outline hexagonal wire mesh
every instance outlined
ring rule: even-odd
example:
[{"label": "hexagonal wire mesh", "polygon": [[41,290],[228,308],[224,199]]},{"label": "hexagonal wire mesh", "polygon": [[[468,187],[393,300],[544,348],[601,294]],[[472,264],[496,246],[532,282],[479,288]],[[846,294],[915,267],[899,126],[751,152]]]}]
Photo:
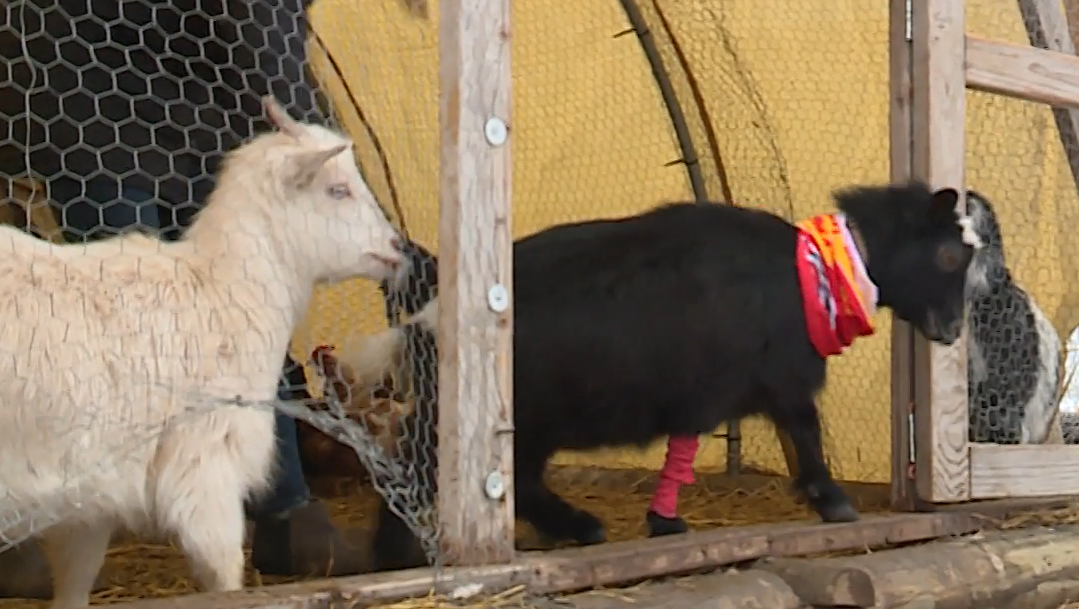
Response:
[{"label": "hexagonal wire mesh", "polygon": [[[968,372],[971,441],[1005,444],[1062,442],[1073,415],[1058,416],[1058,411],[1071,409],[1067,395],[1075,392],[1075,361],[1065,366],[1063,340],[1079,323],[1079,307],[1068,280],[1079,272],[1068,249],[1067,229],[1079,220],[1079,146],[1066,111],[1056,121],[1052,107],[979,92],[967,92],[967,181],[975,193],[968,198],[968,209],[987,246],[977,253],[968,276],[969,315]],[[1043,23],[1057,15],[1038,13],[1053,4],[1028,1],[984,0],[967,4],[967,30],[971,35],[1018,44],[1034,43],[1045,48]],[[1077,4],[1068,1],[1070,23],[1079,23]]]},{"label": "hexagonal wire mesh", "polygon": [[[6,131],[0,157],[6,221],[53,242],[93,243],[135,230],[152,233],[166,241],[182,240],[212,192],[225,155],[268,127],[259,98],[270,92],[295,119],[314,124],[337,125],[330,98],[320,92],[319,78],[326,80],[325,88],[347,102],[352,94],[326,46],[316,35],[309,60],[307,2],[250,3],[221,0],[186,0],[165,5],[141,0],[125,2],[19,0],[5,3],[0,38],[3,90],[0,101]],[[316,427],[351,447],[399,513],[415,526],[433,556],[436,532],[413,490],[423,488],[393,453],[423,449],[405,437],[394,447],[390,430],[398,426],[400,403],[387,394],[358,396],[349,391],[347,369],[336,379],[329,357],[316,357],[312,347],[379,326],[385,307],[369,306],[380,298],[374,288],[354,280],[316,292],[311,315],[295,333],[285,362],[278,391],[277,435],[282,469],[270,497],[251,507],[253,513],[285,511],[307,495],[297,451],[304,432]],[[27,496],[44,504],[4,515],[0,523],[0,546],[6,549],[59,522],[71,519],[80,505],[110,500],[100,481],[119,468],[114,461],[136,454],[143,459],[167,438],[161,434],[184,422],[173,419],[147,428],[124,426],[122,413],[110,411],[107,423],[80,414],[75,421],[52,421],[51,437],[112,430],[99,460],[65,457],[49,486]],[[153,385],[171,377],[148,372],[156,366],[184,369],[193,363],[161,357],[150,367],[123,369],[122,364],[147,364],[99,349],[78,353],[75,340],[65,344],[78,379],[112,388],[127,383]],[[343,110],[346,125],[357,134],[356,151],[378,200],[399,203],[376,136],[357,105]],[[200,414],[235,405],[208,393],[171,398],[189,403],[181,409]],[[18,481],[0,474],[7,497],[0,506],[26,506],[26,497],[13,497]],[[22,400],[33,393],[31,382],[16,369],[4,386],[19,386]],[[167,341],[178,329],[165,325],[141,329],[151,341]],[[102,284],[113,283],[111,298],[129,288],[99,265]],[[327,393],[320,392],[298,361],[326,377]],[[83,254],[88,259],[107,250],[120,260],[123,252],[94,245]],[[96,364],[121,366],[112,377],[100,377]],[[409,151],[398,164],[406,169],[419,151]],[[45,432],[25,426],[27,438]],[[433,115],[437,107],[431,98],[424,109]],[[53,356],[45,353],[38,355],[45,366]],[[297,230],[297,238],[309,238],[312,232]],[[241,407],[262,406],[241,399]],[[70,248],[58,257],[78,255]],[[94,490],[95,496],[72,497]]]},{"label": "hexagonal wire mesh", "polygon": [[[133,217],[175,239],[209,191],[220,154],[261,128],[257,94],[271,90],[298,118],[342,124],[353,137],[366,180],[385,209],[415,241],[434,249],[437,232],[437,27],[385,2],[365,4],[363,10],[344,0],[321,0],[310,9],[314,35],[306,47],[311,70],[304,71],[304,26],[294,10],[212,0],[194,0],[162,6],[127,1],[110,9],[92,1],[54,3],[20,1],[5,4],[6,24],[0,34],[7,72],[18,94],[0,97],[11,144],[0,151],[8,198],[30,203],[22,222],[45,238],[92,239],[112,215]],[[794,11],[787,2],[635,2],[681,104],[708,196],[770,209],[792,220],[829,210],[828,192],[854,182],[884,182],[887,177],[887,13],[882,5],[874,9],[857,0],[807,2]],[[515,7],[515,236],[525,235],[553,223],[638,212],[661,200],[693,197],[667,109],[622,4],[612,1],[551,8],[528,2]],[[1048,109],[971,93],[968,154],[970,183],[995,204],[1005,242],[1042,238],[1075,197]],[[888,320],[881,317],[877,337],[863,341],[834,363],[821,403],[831,440],[828,452],[836,477],[875,483],[889,480]],[[294,402],[280,407],[359,447],[360,458],[430,541],[429,497],[400,491],[416,487],[416,471],[400,453],[432,446],[430,436],[394,446],[394,428],[413,399],[397,377],[372,396],[354,396],[331,377],[329,388],[368,432],[341,424],[342,411],[319,414]],[[374,287],[353,282],[320,290],[292,341],[292,356],[304,363],[317,345],[337,345],[340,358],[383,328],[383,299]],[[1071,331],[1060,259],[1038,248],[1008,245],[1008,266],[1060,332]],[[974,0],[967,5],[972,32],[1017,41],[1026,40],[1023,20],[1011,0]],[[746,423],[741,455],[749,467],[783,472],[785,462],[768,426]],[[659,466],[662,446],[643,455],[627,451],[560,456],[556,462],[604,467]],[[724,469],[727,447],[722,437],[704,442],[698,461],[702,469]],[[984,427],[1008,442],[1007,415]],[[59,212],[60,227],[52,228],[45,205]]]}]

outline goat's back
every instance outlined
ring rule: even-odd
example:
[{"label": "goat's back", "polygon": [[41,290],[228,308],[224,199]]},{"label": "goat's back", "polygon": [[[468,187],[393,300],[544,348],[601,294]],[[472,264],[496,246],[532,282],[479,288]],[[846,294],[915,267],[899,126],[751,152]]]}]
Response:
[{"label": "goat's back", "polygon": [[796,228],[769,213],[717,204],[674,204],[634,217],[557,226],[517,242],[515,249],[515,414],[521,450],[535,443],[542,452],[555,448],[592,448],[605,445],[645,444],[664,434],[700,434],[713,429],[721,422],[763,410],[779,394],[809,398],[823,384],[824,366],[808,341],[795,265]]}]

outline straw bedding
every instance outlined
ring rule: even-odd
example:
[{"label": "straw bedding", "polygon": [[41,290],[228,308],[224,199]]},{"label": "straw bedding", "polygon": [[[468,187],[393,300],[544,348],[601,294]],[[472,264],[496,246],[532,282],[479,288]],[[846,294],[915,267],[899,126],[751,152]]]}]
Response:
[{"label": "straw bedding", "polygon": [[[683,490],[679,507],[687,520],[695,529],[812,519],[812,515],[788,493],[789,480],[772,476],[746,476],[735,478],[720,476],[701,476],[701,482]],[[611,540],[629,540],[644,536],[643,517],[650,497],[652,476],[645,472],[592,472],[558,467],[550,477],[554,489],[576,505],[593,511],[606,522]],[[188,576],[187,565],[179,551],[169,545],[129,542],[116,545],[110,552],[103,574],[108,586],[94,596],[97,604],[189,594],[197,591]],[[344,526],[372,526],[369,516],[374,513],[377,494],[368,484],[354,479],[321,478],[313,481],[313,489],[326,503],[336,522]],[[850,489],[856,506],[865,513],[887,510],[888,494],[886,487],[860,485]],[[0,600],[0,609],[37,609],[45,607],[46,603],[21,600]],[[526,525],[520,525],[519,544],[524,550],[543,547]],[[246,584],[254,586],[296,581],[285,578],[261,577],[251,569]],[[432,606],[433,598],[400,605],[404,607]],[[505,603],[518,602],[506,596]]]},{"label": "straw bedding", "polygon": [[[734,477],[715,475],[700,476],[698,484],[683,489],[679,510],[695,529],[814,520],[812,514],[788,492],[790,479],[773,475],[753,474]],[[550,476],[553,488],[576,505],[591,510],[605,521],[612,541],[637,539],[644,535],[643,516],[650,498],[654,475],[646,472],[556,468]],[[107,587],[95,595],[94,602],[99,604],[182,595],[196,592],[182,555],[172,546],[130,542],[117,545],[110,552],[104,572]],[[326,503],[336,522],[344,526],[371,527],[369,516],[375,511],[376,495],[367,483],[355,479],[321,478],[312,482],[313,489]],[[853,484],[846,487],[856,507],[864,514],[884,512],[888,510],[889,492],[885,485]],[[1016,527],[1044,524],[1079,523],[1078,507],[1026,514],[995,526]],[[498,597],[485,599],[481,602],[483,608],[555,606],[558,600],[532,598],[520,590],[512,590]],[[431,609],[461,605],[431,597],[411,600],[393,605],[394,609]],[[524,524],[519,526],[519,546],[523,549],[537,549],[543,547],[530,529]],[[0,601],[0,609],[43,609],[47,603],[21,600]],[[297,580],[263,577],[251,569],[246,580],[249,586],[267,585]],[[1079,609],[1079,605],[1069,605],[1066,609]]]}]

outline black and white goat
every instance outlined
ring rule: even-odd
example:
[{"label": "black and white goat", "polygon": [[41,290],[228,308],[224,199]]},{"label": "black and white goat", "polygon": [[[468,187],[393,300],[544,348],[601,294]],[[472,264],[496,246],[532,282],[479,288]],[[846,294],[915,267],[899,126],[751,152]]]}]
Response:
[{"label": "black and white goat", "polygon": [[[824,521],[854,521],[858,514],[825,465],[815,396],[825,383],[826,356],[839,352],[855,338],[872,332],[871,315],[878,305],[913,324],[930,339],[949,345],[959,337],[963,324],[966,270],[978,240],[956,210],[958,192],[913,185],[852,188],[836,194],[839,212],[816,217],[816,228],[797,226],[769,212],[720,204],[673,203],[634,216],[555,226],[517,241],[514,248],[514,355],[515,497],[518,514],[549,539],[593,543],[605,540],[604,526],[594,515],[569,505],[546,486],[542,477],[548,459],[559,449],[591,449],[607,446],[645,446],[660,438],[696,438],[724,422],[764,414],[793,439],[800,472],[795,484]],[[394,295],[397,286],[384,286],[386,296],[415,314],[407,323],[373,336],[349,359],[356,376],[376,383],[402,361],[409,365],[417,402],[405,424],[407,438],[431,438],[405,454],[417,468],[425,500],[432,501],[437,479],[437,393],[434,327],[438,300],[424,304]],[[414,534],[399,515],[405,509],[382,500],[375,543],[378,570],[421,565],[426,560]],[[433,258],[414,247],[414,267],[432,270]]]},{"label": "black and white goat", "polygon": [[970,415],[970,441],[1003,444],[1043,443],[1046,439],[1058,410],[1058,388],[1062,373],[1061,343],[1058,333],[1029,293],[1017,285],[1006,263],[1000,224],[990,201],[976,191],[967,191],[967,205],[971,226],[984,244],[974,255],[967,272],[968,328],[968,372]]}]

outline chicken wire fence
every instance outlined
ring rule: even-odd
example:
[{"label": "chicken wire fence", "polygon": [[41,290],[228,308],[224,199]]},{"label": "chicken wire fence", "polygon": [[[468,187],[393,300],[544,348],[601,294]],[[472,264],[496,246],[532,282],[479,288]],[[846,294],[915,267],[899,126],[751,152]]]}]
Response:
[{"label": "chicken wire fence", "polygon": [[[210,189],[221,154],[264,126],[258,93],[270,90],[295,117],[342,127],[354,138],[359,166],[387,214],[418,244],[437,250],[438,90],[437,5],[319,0],[312,5],[188,0],[170,3],[19,0],[5,4],[0,39],[4,59],[0,110],[7,119],[0,158],[5,220],[55,242],[100,239],[110,206],[134,208],[142,224],[177,239]],[[514,233],[519,237],[555,223],[639,212],[663,200],[700,198],[765,208],[793,221],[831,210],[830,191],[854,183],[888,181],[888,7],[854,0],[790,2],[611,0],[547,6],[525,2],[514,6]],[[313,401],[283,400],[275,407],[353,449],[394,511],[410,523],[437,562],[432,470],[424,460],[435,444],[432,413],[421,410],[411,426],[407,417],[434,380],[413,378],[400,366],[370,390],[355,391],[345,366],[333,366],[335,352],[385,330],[387,320],[420,307],[420,300],[388,304],[375,285],[353,282],[322,288],[294,337],[291,355],[304,366]],[[1079,324],[1079,305],[1073,302],[1065,240],[1076,202],[1075,183],[1049,108],[978,93],[968,94],[968,182],[995,206],[1011,276],[1064,338]],[[889,317],[877,318],[877,331],[834,362],[821,401],[833,474],[848,481],[887,482],[890,476]],[[784,472],[784,457],[769,424],[743,421],[740,442],[732,447],[722,429],[701,443],[699,469],[724,470],[734,452],[744,468]],[[1026,40],[1025,18],[1012,0],[972,0],[966,4],[971,33],[1017,42]],[[558,464],[659,469],[663,447],[646,451],[622,450],[558,455]],[[1013,346],[1004,359],[1026,365],[1041,358],[995,320],[1018,317],[993,297],[986,341]],[[1005,417],[973,416],[972,431],[1012,442]],[[989,400],[991,411],[1015,399],[1015,381]],[[411,351],[420,369],[433,369],[434,353]],[[133,431],[125,443],[152,442],[156,431]],[[72,488],[77,488],[78,468],[90,465],[73,461]],[[56,517],[43,507],[36,524]],[[1073,365],[1058,375],[1063,386]]]},{"label": "chicken wire fence", "polygon": [[[260,99],[268,91],[298,120],[339,127],[335,99],[322,91],[349,90],[329,53],[309,26],[308,3],[297,0],[263,3],[214,0],[183,0],[165,5],[139,0],[124,2],[18,0],[4,3],[0,37],[0,113],[5,117],[0,162],[0,183],[3,187],[3,220],[53,243],[92,242],[138,228],[170,241],[180,239],[211,191],[223,154],[268,127]],[[372,306],[378,290],[350,284],[318,292],[311,319],[295,332],[277,403],[218,403],[202,395],[186,396],[185,417],[204,415],[223,407],[273,407],[299,421],[299,434],[314,428],[350,447],[372,474],[371,478],[394,510],[414,527],[430,557],[436,558],[437,532],[426,478],[406,466],[404,454],[421,453],[434,436],[428,432],[414,441],[402,434],[387,443],[386,434],[398,424],[401,393],[381,382],[375,394],[355,395],[314,347],[385,327],[384,308]],[[94,433],[95,423],[37,419],[23,421],[28,432],[73,438],[71,455],[63,455],[63,480],[55,480],[34,513],[7,514],[0,496],[0,549],[7,549],[58,522],[78,516],[53,506],[77,506],[94,479],[114,465],[85,459],[75,439]],[[107,446],[110,459],[117,460],[144,451],[182,419],[175,417],[157,426],[131,428]],[[358,129],[357,157],[373,176],[372,189],[380,191],[379,163],[367,159],[373,135]],[[297,380],[295,366],[304,365],[307,374]],[[85,353],[86,358],[105,358],[109,354]],[[387,202],[396,198],[376,191]]]},{"label": "chicken wire fence", "polygon": [[[161,5],[132,1],[104,7],[87,0],[52,3],[24,0],[5,4],[4,50],[7,92],[0,100],[8,128],[3,157],[8,199],[28,210],[10,219],[45,238],[74,241],[98,238],[109,207],[136,207],[142,224],[156,211],[162,236],[176,239],[209,190],[221,153],[262,127],[258,93],[271,90],[296,118],[341,125],[355,140],[357,159],[382,206],[412,240],[435,250],[437,234],[438,102],[437,5],[424,20],[420,5],[320,0],[307,8],[311,27],[306,28],[295,1],[259,4],[196,0]],[[556,223],[639,212],[665,199],[706,198],[765,208],[794,221],[831,210],[830,191],[857,182],[887,181],[887,11],[855,0],[807,3],[795,12],[785,3],[613,1],[565,4],[556,10],[527,3],[514,6],[514,232],[517,237]],[[321,290],[293,340],[292,356],[305,365],[315,405],[284,401],[277,408],[353,447],[392,507],[421,537],[431,558],[437,558],[431,469],[412,457],[430,454],[434,441],[431,413],[421,412],[412,428],[400,421],[419,401],[412,388],[429,386],[432,379],[402,378],[401,368],[372,393],[353,394],[346,371],[337,379],[326,357],[385,329],[386,303],[375,286],[354,282]],[[882,482],[889,478],[888,318],[878,318],[878,333],[835,362],[822,401],[833,472],[842,479]],[[730,446],[723,430],[701,444],[700,469],[725,469],[732,451],[746,468],[783,472],[787,465],[769,424],[747,420],[738,446]],[[634,450],[559,455],[557,462],[595,467],[659,466],[662,447],[641,453]]]},{"label": "chicken wire fence", "polygon": [[[1079,324],[1079,294],[1072,281],[1079,271],[1070,250],[1071,229],[1079,219],[1079,142],[1067,111],[987,93],[967,91],[966,148],[967,183],[977,194],[968,200],[968,210],[987,245],[975,255],[968,287],[969,299],[968,375],[971,441],[1001,444],[1079,442],[1072,413],[1078,384],[1072,381],[1077,367],[1068,339]],[[973,36],[1048,48],[1043,25],[1066,15],[1072,31],[1079,32],[1079,4],[1069,0],[1059,5],[1026,1],[988,0],[966,3],[967,31]]]}]

